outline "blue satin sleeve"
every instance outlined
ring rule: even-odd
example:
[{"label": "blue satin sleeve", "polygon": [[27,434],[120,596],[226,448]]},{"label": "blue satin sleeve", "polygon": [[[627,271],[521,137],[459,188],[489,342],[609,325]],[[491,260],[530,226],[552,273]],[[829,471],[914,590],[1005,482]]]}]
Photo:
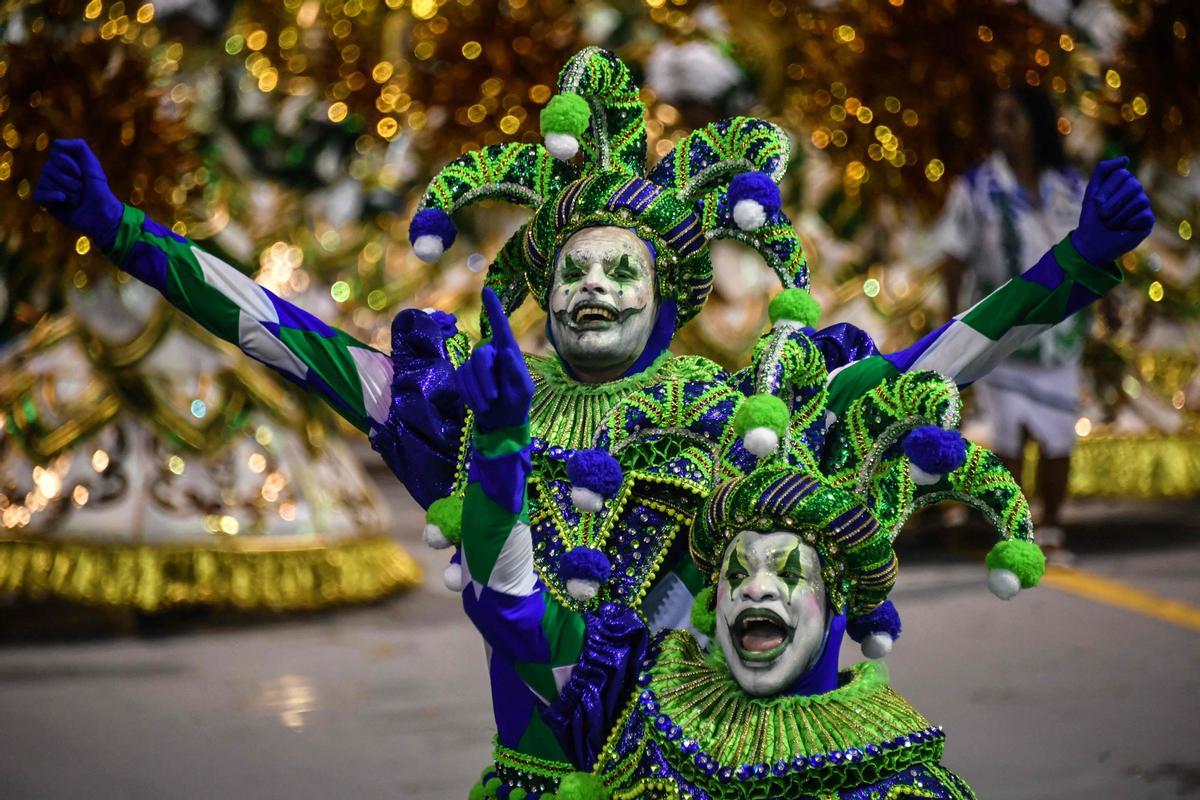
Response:
[{"label": "blue satin sleeve", "polygon": [[392,355],[393,375],[389,413],[385,423],[371,437],[372,446],[420,505],[427,508],[432,502],[449,494],[454,480],[465,415],[465,406],[453,380],[454,367],[446,343],[456,332],[454,316],[440,312],[427,313],[416,309],[406,309],[397,314],[392,323]]},{"label": "blue satin sleeve", "polygon": [[839,323],[810,334],[810,339],[817,345],[825,359],[826,369],[831,372],[835,369],[870,356],[878,354],[878,350],[870,335],[865,331],[849,323]]},{"label": "blue satin sleeve", "polygon": [[570,677],[553,703],[542,710],[542,716],[575,768],[590,771],[635,687],[635,682],[649,644],[649,631],[638,615],[629,608],[608,602],[594,612],[585,615],[586,631],[582,651]]}]

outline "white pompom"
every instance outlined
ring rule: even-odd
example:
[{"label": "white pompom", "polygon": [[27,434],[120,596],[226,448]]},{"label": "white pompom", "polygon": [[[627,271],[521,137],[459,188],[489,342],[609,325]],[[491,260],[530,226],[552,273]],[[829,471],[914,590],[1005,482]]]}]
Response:
[{"label": "white pompom", "polygon": [[573,503],[578,510],[586,512],[598,512],[603,508],[604,500],[601,495],[589,489],[577,486],[571,488],[570,495]]},{"label": "white pompom", "polygon": [[875,632],[864,638],[860,645],[863,656],[869,659],[875,660],[883,658],[892,652],[894,639],[886,633],[882,632]]},{"label": "white pompom", "polygon": [[599,588],[598,582],[591,580],[580,578],[572,578],[567,580],[566,587],[568,594],[577,601],[584,602],[589,601],[595,597]]},{"label": "white pompom", "polygon": [[774,430],[764,427],[758,427],[747,430],[743,438],[745,450],[756,456],[762,457],[775,451],[779,445],[779,436]]},{"label": "white pompom", "polygon": [[460,564],[456,563],[451,563],[445,569],[442,576],[445,587],[451,592],[460,593],[463,591],[463,572]]},{"label": "white pompom", "polygon": [[758,201],[751,199],[743,199],[736,203],[733,210],[733,217],[736,224],[744,231],[751,231],[756,230],[765,224],[767,217],[766,210]]},{"label": "white pompom", "polygon": [[444,252],[445,248],[441,238],[432,234],[426,234],[418,237],[412,245],[413,251],[421,260],[427,263],[433,263],[437,261]]},{"label": "white pompom", "polygon": [[836,413],[827,409],[823,418],[824,432],[828,432],[832,426],[836,423],[838,418]]},{"label": "white pompom", "polygon": [[549,133],[544,136],[544,146],[551,155],[558,160],[569,161],[578,153],[580,145],[576,137],[565,133]]},{"label": "white pompom", "polygon": [[944,476],[940,474],[930,473],[922,469],[915,464],[910,462],[909,467],[910,478],[918,485],[927,486],[937,484]]},{"label": "white pompom", "polygon": [[424,526],[422,533],[422,537],[425,544],[431,548],[437,550],[441,550],[451,547],[453,543],[446,537],[439,526],[429,523]]},{"label": "white pompom", "polygon": [[990,569],[988,575],[988,588],[995,596],[1003,600],[1008,600],[1016,596],[1021,590],[1020,580],[1016,574],[1006,569]]}]

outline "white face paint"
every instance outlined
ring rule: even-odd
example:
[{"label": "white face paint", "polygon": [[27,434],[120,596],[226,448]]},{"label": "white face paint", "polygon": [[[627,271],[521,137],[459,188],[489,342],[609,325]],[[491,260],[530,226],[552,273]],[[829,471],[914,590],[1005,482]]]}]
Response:
[{"label": "white face paint", "polygon": [[726,550],[717,587],[715,635],[735,680],[748,695],[769,696],[785,690],[810,668],[823,650],[826,635],[827,613],[826,592],[817,551],[791,532],[761,533],[743,530],[732,540]]},{"label": "white face paint", "polygon": [[577,376],[585,382],[602,382],[617,378],[631,367],[644,350],[657,315],[658,305],[655,289],[653,258],[646,244],[633,232],[623,228],[609,226],[583,229],[569,238],[561,250],[556,263],[549,300],[550,328],[558,353]]}]

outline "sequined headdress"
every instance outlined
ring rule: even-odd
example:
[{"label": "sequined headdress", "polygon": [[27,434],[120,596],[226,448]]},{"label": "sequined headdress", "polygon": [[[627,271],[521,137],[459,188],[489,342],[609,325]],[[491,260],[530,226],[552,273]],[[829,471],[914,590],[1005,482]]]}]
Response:
[{"label": "sequined headdress", "polygon": [[[920,508],[945,500],[956,500],[981,510],[1001,536],[986,558],[989,589],[1004,600],[1037,583],[1045,569],[1044,557],[1034,541],[1029,505],[1011,474],[991,451],[965,440],[958,431],[960,400],[955,383],[933,372],[914,372],[888,379],[853,402],[823,435],[813,438],[810,431],[789,430],[786,408],[782,409],[784,425],[771,429],[772,405],[783,401],[764,393],[745,398],[734,425],[747,447],[756,437],[770,440],[761,448],[759,465],[748,474],[722,483],[708,498],[690,530],[691,556],[710,583],[715,583],[726,546],[741,531],[794,531],[819,552],[831,608],[848,614],[850,635],[859,641],[874,634],[898,635],[899,621],[888,599],[899,568],[892,544],[910,515]],[[817,390],[812,403],[823,406],[825,394]]]},{"label": "sequined headdress", "polygon": [[732,237],[758,250],[787,288],[807,289],[808,279],[805,255],[791,223],[781,210],[778,186],[787,166],[790,148],[786,134],[772,123],[752,118],[733,118],[705,126],[682,139],[654,168],[647,170],[645,109],[628,69],[613,53],[591,46],[573,56],[559,75],[558,93],[541,113],[544,142],[495,145],[465,154],[443,168],[428,187],[409,229],[415,253],[426,261],[436,260],[453,242],[457,233],[451,216],[469,204],[486,199],[502,199],[533,209],[533,217],[505,243],[489,268],[486,284],[495,290],[510,313],[531,293],[545,309],[556,255],[568,236],[587,226],[614,225],[633,230],[653,246],[659,297],[676,305],[678,327],[699,313],[712,287],[712,269],[708,240]]}]

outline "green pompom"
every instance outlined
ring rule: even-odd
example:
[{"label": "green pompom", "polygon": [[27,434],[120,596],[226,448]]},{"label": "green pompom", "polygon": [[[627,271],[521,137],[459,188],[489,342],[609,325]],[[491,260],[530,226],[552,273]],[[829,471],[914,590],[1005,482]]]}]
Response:
[{"label": "green pompom", "polygon": [[557,800],[607,800],[609,793],[598,777],[591,773],[579,772],[574,772],[562,777],[556,795]]},{"label": "green pompom", "polygon": [[566,134],[579,138],[587,129],[590,118],[590,107],[583,97],[575,93],[563,93],[552,97],[546,106],[542,109],[540,117],[541,132],[543,136],[550,134]]},{"label": "green pompom", "polygon": [[483,784],[481,781],[477,781],[470,790],[468,800],[485,800],[486,796],[486,792]]},{"label": "green pompom", "polygon": [[527,793],[523,788],[517,787],[512,790],[509,795],[509,800],[525,800]]},{"label": "green pompom", "polygon": [[821,311],[817,302],[808,291],[800,288],[789,288],[778,294],[769,303],[769,316],[771,323],[775,325],[782,321],[790,321],[798,323],[805,327],[815,328],[820,319]]},{"label": "green pompom", "polygon": [[461,537],[463,506],[463,499],[454,495],[440,499],[431,504],[426,515],[426,523],[437,526],[445,537],[456,546],[461,542]]},{"label": "green pompom", "polygon": [[494,777],[486,782],[484,785],[485,797],[491,800],[497,797],[498,790],[502,784],[501,779]]},{"label": "green pompom", "polygon": [[988,569],[1005,569],[1015,574],[1019,580],[1022,588],[1029,588],[1036,586],[1045,572],[1045,557],[1040,547],[1032,541],[1013,539],[998,542],[989,552],[985,562]]},{"label": "green pompom", "polygon": [[715,633],[716,615],[714,600],[714,587],[710,586],[702,590],[695,596],[690,613],[690,619],[693,629],[711,638]]},{"label": "green pompom", "polygon": [[768,428],[782,438],[786,432],[789,421],[789,411],[783,400],[772,394],[757,394],[746,398],[739,407],[734,420],[735,434],[743,437],[747,431],[756,428]]}]

